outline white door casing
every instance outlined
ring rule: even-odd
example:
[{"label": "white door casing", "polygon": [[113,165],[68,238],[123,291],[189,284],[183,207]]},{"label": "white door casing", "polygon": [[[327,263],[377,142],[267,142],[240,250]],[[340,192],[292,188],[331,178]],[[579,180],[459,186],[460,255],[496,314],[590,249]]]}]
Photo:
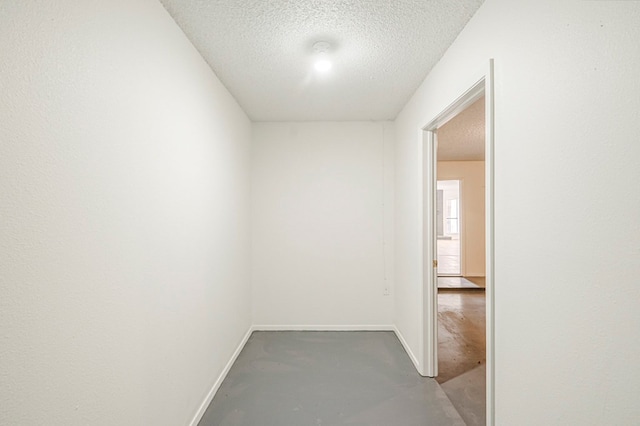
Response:
[{"label": "white door casing", "polygon": [[488,66],[484,67],[476,83],[456,99],[423,127],[423,253],[422,320],[420,374],[424,376],[435,377],[438,372],[437,344],[438,315],[437,298],[437,270],[435,266],[437,257],[436,220],[437,148],[437,137],[435,131],[470,105],[484,95],[485,101],[485,199],[486,217],[485,221],[486,235],[486,285],[485,289],[486,305],[486,401],[487,425],[491,426],[495,424],[495,407],[494,394],[495,382],[494,323],[495,319],[494,304],[494,99],[493,60],[489,59]]}]

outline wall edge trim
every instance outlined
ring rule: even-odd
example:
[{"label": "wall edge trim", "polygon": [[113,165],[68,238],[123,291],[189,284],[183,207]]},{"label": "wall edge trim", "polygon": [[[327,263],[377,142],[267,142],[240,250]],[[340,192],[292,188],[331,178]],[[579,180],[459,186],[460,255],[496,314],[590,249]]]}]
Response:
[{"label": "wall edge trim", "polygon": [[394,325],[287,325],[267,324],[253,325],[253,331],[394,331],[395,327]]},{"label": "wall edge trim", "polygon": [[421,367],[417,357],[415,355],[406,341],[403,335],[397,327],[393,325],[393,330],[413,364],[417,371],[422,375],[421,371]]},{"label": "wall edge trim", "polygon": [[249,328],[239,343],[222,371],[205,397],[189,424],[189,426],[197,426],[220,387],[239,355],[243,349],[254,330],[254,326],[250,326]]}]

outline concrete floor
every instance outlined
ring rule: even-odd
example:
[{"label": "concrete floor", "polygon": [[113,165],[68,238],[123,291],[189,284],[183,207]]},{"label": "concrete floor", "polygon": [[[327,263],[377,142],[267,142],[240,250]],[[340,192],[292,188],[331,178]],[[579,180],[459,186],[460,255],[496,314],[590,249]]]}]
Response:
[{"label": "concrete floor", "polygon": [[419,376],[409,358],[393,332],[254,332],[248,341],[201,420],[200,426],[296,426],[341,425],[383,426],[464,425],[464,422],[436,380]]},{"label": "concrete floor", "polygon": [[443,383],[476,367],[486,361],[485,340],[485,294],[481,291],[472,291],[460,290],[458,291],[443,291],[438,293],[438,353],[439,363],[438,382]]},{"label": "concrete floor", "polygon": [[468,426],[484,425],[486,409],[485,405],[486,397],[485,382],[486,384],[485,294],[483,290],[454,290],[439,291],[438,298],[438,350],[439,372],[437,380]]},{"label": "concrete floor", "polygon": [[486,363],[474,368],[442,384],[441,386],[467,425],[468,426],[486,426]]}]

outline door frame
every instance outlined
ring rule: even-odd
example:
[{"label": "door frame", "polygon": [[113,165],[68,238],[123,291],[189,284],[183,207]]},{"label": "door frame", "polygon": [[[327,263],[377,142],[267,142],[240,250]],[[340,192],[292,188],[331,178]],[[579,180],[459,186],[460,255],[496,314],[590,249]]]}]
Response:
[{"label": "door frame", "polygon": [[438,341],[437,272],[434,262],[437,258],[436,223],[435,212],[437,172],[437,139],[436,130],[484,95],[485,99],[485,216],[486,286],[485,290],[486,306],[486,401],[487,425],[492,426],[495,422],[495,341],[494,248],[494,78],[494,59],[490,59],[480,76],[465,92],[453,101],[422,128],[423,136],[423,252],[422,269],[423,273],[422,322],[422,375],[432,377],[438,374],[438,356],[437,351]]}]

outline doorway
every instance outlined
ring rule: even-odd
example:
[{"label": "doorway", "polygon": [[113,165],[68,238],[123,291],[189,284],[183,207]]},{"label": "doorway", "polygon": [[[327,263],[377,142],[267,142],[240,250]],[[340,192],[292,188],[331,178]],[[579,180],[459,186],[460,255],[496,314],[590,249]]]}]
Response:
[{"label": "doorway", "polygon": [[[438,375],[436,379],[468,426],[486,426],[486,376],[486,339],[485,335],[486,317],[486,305],[484,286],[479,286],[465,277],[467,271],[471,269],[476,277],[484,279],[485,243],[485,187],[484,183],[485,157],[485,99],[483,95],[436,130],[436,201],[435,205],[438,290],[437,298],[438,312]],[[462,244],[466,255],[463,263],[460,257]],[[464,192],[461,189],[461,181],[465,182]]]},{"label": "doorway", "polygon": [[[483,307],[485,322],[483,327],[486,341],[485,348],[485,396],[483,405],[486,409],[486,421],[480,424],[494,425],[495,404],[494,399],[495,366],[494,349],[494,294],[493,287],[494,265],[494,236],[493,201],[494,197],[493,104],[493,61],[490,59],[488,66],[480,73],[477,82],[437,115],[423,128],[423,168],[424,176],[423,219],[423,245],[424,249],[423,268],[423,296],[422,301],[424,320],[421,326],[423,331],[421,352],[422,356],[422,375],[433,377],[438,377],[438,267],[437,226],[437,179],[446,180],[438,175],[438,149],[439,129],[475,102],[484,97],[485,116],[484,121],[485,126],[484,151],[485,160],[484,169],[484,176],[481,180],[485,190],[481,195],[485,202],[484,231],[486,235],[483,254],[485,298]],[[460,207],[465,205],[464,196],[460,196],[461,201],[458,205],[460,228],[464,228],[465,214]],[[461,244],[461,273],[465,268],[465,247]],[[461,187],[465,188],[468,182],[463,178]]]}]

